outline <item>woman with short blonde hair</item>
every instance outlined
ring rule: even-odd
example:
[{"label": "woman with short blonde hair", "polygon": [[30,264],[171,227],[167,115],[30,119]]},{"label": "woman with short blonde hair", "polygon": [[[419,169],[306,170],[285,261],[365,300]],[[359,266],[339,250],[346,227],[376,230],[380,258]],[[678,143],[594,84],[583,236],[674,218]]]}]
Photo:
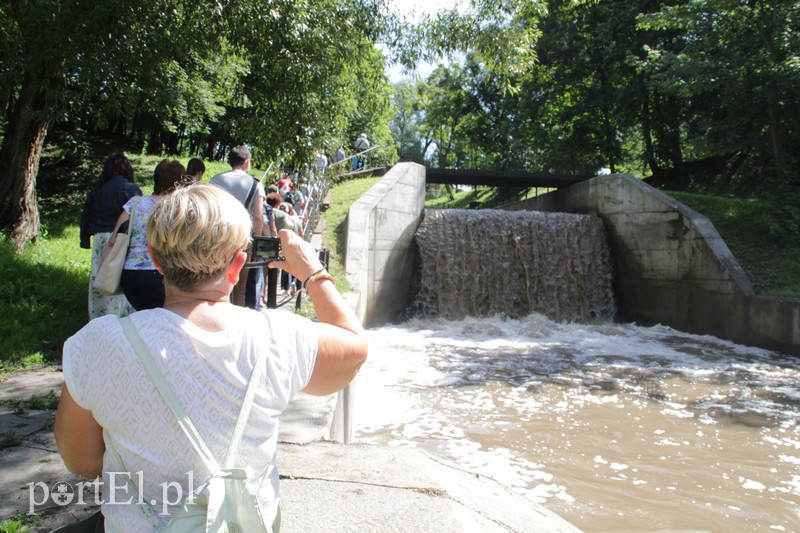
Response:
[{"label": "woman with short blonde hair", "polygon": [[179,189],[171,195],[170,201],[161,203],[155,207],[147,223],[146,232],[151,255],[160,265],[166,281],[179,289],[192,290],[197,285],[219,280],[236,252],[244,250],[250,241],[251,220],[246,210],[234,197],[221,188],[204,185]]},{"label": "woman with short blonde hair", "polygon": [[[151,213],[147,225],[148,247],[156,268],[164,274],[165,294],[164,306],[134,313],[128,318],[142,345],[137,353],[116,316],[110,315],[93,320],[65,343],[63,353],[64,384],[54,427],[59,450],[69,470],[89,478],[104,475],[104,502],[101,515],[95,517],[109,531],[148,531],[169,521],[176,506],[167,506],[163,486],[178,487],[184,498],[212,474],[207,463],[197,454],[139,359],[142,352],[148,354],[160,376],[217,461],[221,463],[227,453],[250,377],[259,376],[238,454],[237,468],[246,469],[262,517],[276,532],[280,524],[278,472],[275,463],[280,414],[299,391],[323,396],[337,391],[350,382],[367,356],[367,342],[359,320],[341,297],[312,245],[286,229],[279,232],[284,260],[271,263],[269,267],[286,269],[304,281],[319,322],[278,310],[257,311],[232,305],[228,298],[248,257],[244,250],[250,235],[250,218],[243,206],[225,191],[209,185],[195,185],[164,196]],[[110,476],[123,472],[137,473],[126,485]],[[138,492],[152,511],[147,514],[130,495]]]}]

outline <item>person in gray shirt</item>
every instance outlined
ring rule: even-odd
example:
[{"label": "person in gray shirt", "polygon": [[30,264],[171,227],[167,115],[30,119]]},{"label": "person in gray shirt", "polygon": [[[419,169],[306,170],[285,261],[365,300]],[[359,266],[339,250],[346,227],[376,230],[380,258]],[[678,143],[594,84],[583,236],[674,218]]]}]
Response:
[{"label": "person in gray shirt", "polygon": [[[211,178],[210,183],[225,190],[241,202],[250,214],[253,224],[253,235],[263,236],[264,225],[263,204],[266,196],[263,185],[254,177],[248,173],[251,166],[251,154],[247,146],[241,145],[231,149],[228,159],[232,169],[216,175]],[[238,284],[234,287],[233,296],[233,303],[258,310],[260,306],[260,296],[264,281],[262,268],[242,270],[247,274],[242,274]]]}]

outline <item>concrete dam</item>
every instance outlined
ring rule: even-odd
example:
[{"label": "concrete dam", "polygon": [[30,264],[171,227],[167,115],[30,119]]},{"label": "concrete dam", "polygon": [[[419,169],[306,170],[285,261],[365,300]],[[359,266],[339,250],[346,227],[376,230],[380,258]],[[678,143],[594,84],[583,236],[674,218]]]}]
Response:
[{"label": "concrete dam", "polygon": [[[597,177],[506,207],[510,217],[516,211],[590,215],[602,221],[610,252],[613,294],[616,305],[615,321],[647,325],[662,324],[690,333],[704,334],[794,355],[800,355],[800,300],[755,295],[747,277],[709,220],[681,203],[629,175],[617,174]],[[371,327],[395,321],[406,315],[414,287],[419,287],[415,266],[419,261],[415,236],[425,215],[425,167],[411,162],[396,165],[349,210],[346,262],[347,278],[352,290],[350,297],[364,323]],[[554,247],[563,248],[559,242],[552,241]]]}]

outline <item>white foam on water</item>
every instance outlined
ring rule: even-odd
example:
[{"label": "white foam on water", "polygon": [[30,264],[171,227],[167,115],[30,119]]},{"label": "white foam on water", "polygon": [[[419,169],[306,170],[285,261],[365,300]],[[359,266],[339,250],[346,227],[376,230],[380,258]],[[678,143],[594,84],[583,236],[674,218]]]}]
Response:
[{"label": "white foam on water", "polygon": [[[468,469],[497,480],[537,502],[559,502],[555,509],[585,526],[576,517],[616,516],[620,509],[633,526],[643,511],[624,505],[657,505],[666,492],[697,503],[704,516],[718,521],[709,530],[746,530],[749,523],[800,530],[799,517],[767,520],[763,515],[764,497],[771,506],[786,500],[792,509],[800,507],[800,376],[796,361],[774,353],[702,335],[685,334],[665,326],[645,328],[629,324],[562,324],[534,314],[521,318],[413,319],[401,325],[370,330],[370,354],[358,381],[355,419],[358,440],[400,446],[415,446],[445,454]],[[618,508],[591,495],[600,491],[614,495],[621,490]],[[644,442],[634,456],[629,455],[636,441]],[[667,514],[662,525],[676,519]],[[711,500],[701,498],[701,494],[714,494]],[[575,464],[583,458],[586,470]],[[596,454],[584,451],[596,445]]]}]

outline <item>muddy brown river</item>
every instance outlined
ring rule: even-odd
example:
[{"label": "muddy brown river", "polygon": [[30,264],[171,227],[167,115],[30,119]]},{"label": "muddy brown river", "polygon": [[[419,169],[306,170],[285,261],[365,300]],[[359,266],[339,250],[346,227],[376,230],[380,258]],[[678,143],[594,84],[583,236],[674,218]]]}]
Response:
[{"label": "muddy brown river", "polygon": [[371,354],[358,379],[355,420],[357,441],[424,448],[448,456],[466,468],[492,478],[557,513],[585,531],[800,531],[800,373],[794,358],[709,337],[685,334],[662,326],[648,328],[621,324],[562,324],[535,313],[522,318],[414,319],[401,325],[370,330]]}]

